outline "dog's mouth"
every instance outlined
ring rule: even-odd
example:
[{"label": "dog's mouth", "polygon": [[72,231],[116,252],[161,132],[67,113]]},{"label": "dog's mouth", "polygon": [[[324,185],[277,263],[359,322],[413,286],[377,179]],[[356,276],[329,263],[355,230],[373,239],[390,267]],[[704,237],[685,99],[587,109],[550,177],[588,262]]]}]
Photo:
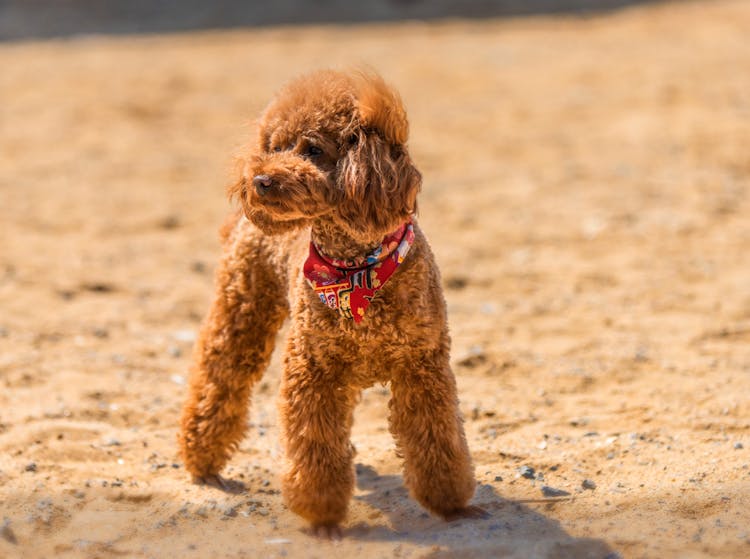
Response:
[{"label": "dog's mouth", "polygon": [[275,217],[271,214],[259,208],[249,209],[245,208],[245,214],[248,220],[266,234],[273,235],[295,230],[304,227],[309,223],[309,219],[297,219],[291,218],[282,220]]},{"label": "dog's mouth", "polygon": [[255,192],[245,192],[242,202],[248,217],[255,216],[265,222],[270,221],[297,221],[314,219],[332,211],[331,207],[326,204],[322,204],[311,196],[299,191],[285,192],[283,188],[279,188],[277,192],[260,195]]},{"label": "dog's mouth", "polygon": [[255,195],[251,201],[251,206],[255,209],[262,210],[277,217],[279,219],[284,219],[288,216],[289,218],[300,217],[299,215],[295,216],[293,210],[286,205],[283,201],[266,198],[261,198]]},{"label": "dog's mouth", "polygon": [[286,221],[304,219],[313,219],[327,212],[311,204],[304,203],[299,205],[295,204],[293,200],[288,200],[280,198],[261,197],[257,196],[251,196],[247,207],[252,212],[261,212],[267,215],[268,217],[278,221]]},{"label": "dog's mouth", "polygon": [[264,175],[256,175],[255,179],[245,184],[242,193],[242,201],[247,213],[254,212],[263,212],[270,218],[280,221],[286,221],[304,219],[312,219],[333,211],[330,201],[325,200],[325,193],[328,189],[328,185],[323,181],[315,181],[311,184],[306,181],[293,178]]}]

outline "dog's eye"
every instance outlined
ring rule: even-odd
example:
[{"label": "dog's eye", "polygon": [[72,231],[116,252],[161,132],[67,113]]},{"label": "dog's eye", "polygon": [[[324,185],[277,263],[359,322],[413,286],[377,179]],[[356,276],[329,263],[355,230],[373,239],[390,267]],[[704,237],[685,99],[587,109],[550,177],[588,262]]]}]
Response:
[{"label": "dog's eye", "polygon": [[310,145],[306,151],[306,155],[311,157],[315,157],[323,154],[323,150],[320,148],[316,146]]},{"label": "dog's eye", "polygon": [[273,148],[273,151],[276,152],[281,152],[282,150],[283,149],[279,146],[277,146]]}]

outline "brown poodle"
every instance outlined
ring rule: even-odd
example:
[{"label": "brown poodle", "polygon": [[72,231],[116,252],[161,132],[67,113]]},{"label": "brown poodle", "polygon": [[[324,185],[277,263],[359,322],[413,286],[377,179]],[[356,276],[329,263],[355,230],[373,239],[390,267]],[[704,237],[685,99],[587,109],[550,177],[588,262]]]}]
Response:
[{"label": "brown poodle", "polygon": [[447,519],[483,514],[480,509],[466,505],[475,491],[475,478],[459,412],[455,380],[449,365],[449,337],[438,269],[426,239],[413,216],[422,179],[407,152],[408,123],[399,95],[374,73],[320,71],[292,81],[275,98],[260,119],[258,142],[240,158],[241,175],[229,194],[241,201],[243,211],[229,218],[222,230],[224,254],[216,274],[216,296],[196,346],[196,363],[181,421],[180,447],[187,468],[196,481],[224,484],[218,475],[245,434],[250,392],[267,366],[278,330],[287,317],[291,318],[284,359],[279,409],[287,462],[283,475],[283,494],[290,509],[310,521],[316,533],[338,534],[354,487],[353,448],[349,440],[353,411],[362,390],[376,383],[391,382],[390,428],[404,462],[404,480],[413,497],[430,511]]}]

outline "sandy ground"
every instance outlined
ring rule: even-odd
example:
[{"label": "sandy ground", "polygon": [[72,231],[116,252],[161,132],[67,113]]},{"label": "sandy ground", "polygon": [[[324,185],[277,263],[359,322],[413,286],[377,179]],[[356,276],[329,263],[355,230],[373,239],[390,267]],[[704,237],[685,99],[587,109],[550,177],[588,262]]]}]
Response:
[{"label": "sandy ground", "polygon": [[[584,20],[552,18],[351,27],[321,27],[3,44],[0,51],[0,557],[340,557],[685,558],[750,556],[750,76],[750,3],[741,0],[638,8]],[[244,126],[282,82],[307,68],[370,62],[402,91],[412,120],[412,152],[425,177],[420,217],[442,267],[454,342],[453,359],[479,484],[474,502],[491,512],[490,519],[447,524],[426,515],[405,493],[386,423],[387,386],[365,391],[352,436],[358,451],[358,486],[340,544],[318,541],[282,504],[278,476],[280,452],[275,406],[279,373],[278,356],[253,397],[249,435],[225,473],[246,488],[233,494],[191,485],[176,453],[175,434],[195,333],[208,306],[218,247],[216,230],[228,206],[223,196],[231,152],[249,131]],[[544,485],[567,493],[549,498]]]}]

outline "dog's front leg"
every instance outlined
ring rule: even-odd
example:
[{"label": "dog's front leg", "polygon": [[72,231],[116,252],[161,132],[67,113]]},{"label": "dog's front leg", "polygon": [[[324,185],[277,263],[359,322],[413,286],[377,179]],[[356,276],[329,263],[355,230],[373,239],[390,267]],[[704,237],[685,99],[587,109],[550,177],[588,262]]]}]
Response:
[{"label": "dog's front leg", "polygon": [[282,482],[282,490],[287,507],[311,523],[315,532],[331,536],[339,535],[339,523],[343,520],[354,489],[353,447],[350,442],[353,409],[359,393],[341,380],[341,374],[330,368],[314,364],[303,349],[297,346],[292,335],[286,358],[286,368],[280,395],[280,420],[283,432],[287,463]]},{"label": "dog's front leg", "polygon": [[195,350],[195,367],[190,380],[188,396],[183,408],[179,438],[180,449],[186,468],[197,481],[223,484],[218,475],[243,437],[246,429],[250,391],[253,384],[262,376],[272,353],[276,334],[286,314],[284,293],[278,283],[260,263],[253,260],[251,247],[239,244],[230,248],[224,257],[217,272],[217,290],[215,300],[202,328]]},{"label": "dog's front leg", "polygon": [[455,380],[449,366],[447,350],[438,349],[418,356],[412,362],[413,368],[394,371],[391,385],[392,397],[389,403],[390,413],[389,421],[399,452],[404,457],[404,481],[413,497],[428,510],[449,520],[460,517],[483,515],[481,509],[466,506],[475,492],[476,482],[458,405]]}]

